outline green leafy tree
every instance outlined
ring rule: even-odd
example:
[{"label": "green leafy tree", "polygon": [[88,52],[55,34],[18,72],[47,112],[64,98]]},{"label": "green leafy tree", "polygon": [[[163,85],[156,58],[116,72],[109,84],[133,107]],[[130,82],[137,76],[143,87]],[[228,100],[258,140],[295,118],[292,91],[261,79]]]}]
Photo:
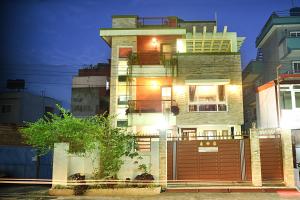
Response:
[{"label": "green leafy tree", "polygon": [[32,123],[26,123],[26,126],[20,129],[20,131],[26,142],[34,147],[42,154],[44,154],[54,149],[54,143],[69,143],[69,153],[83,154],[99,148],[100,155],[99,178],[112,177],[117,178],[117,174],[123,163],[122,157],[125,156],[135,157],[137,154],[134,150],[135,141],[133,135],[123,129],[112,126],[112,119],[115,117],[99,115],[85,118],[77,118],[63,108],[58,106],[60,113],[59,115],[49,113],[45,116],[37,121]]}]

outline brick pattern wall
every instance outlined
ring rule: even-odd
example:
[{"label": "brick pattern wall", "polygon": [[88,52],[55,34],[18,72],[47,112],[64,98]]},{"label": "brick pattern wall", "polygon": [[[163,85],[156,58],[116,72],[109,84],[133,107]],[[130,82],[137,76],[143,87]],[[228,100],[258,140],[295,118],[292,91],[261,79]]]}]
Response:
[{"label": "brick pattern wall", "polygon": [[178,73],[177,82],[184,84],[185,80],[213,79],[230,79],[230,84],[237,85],[239,89],[235,92],[229,92],[229,86],[226,86],[226,90],[228,101],[228,112],[188,112],[188,100],[189,96],[188,91],[188,86],[186,86],[185,93],[174,97],[178,104],[180,111],[179,115],[177,117],[177,125],[197,125],[216,124],[239,125],[243,124],[243,110],[242,85],[240,55],[234,54],[223,55],[203,54],[183,54],[178,56]]}]

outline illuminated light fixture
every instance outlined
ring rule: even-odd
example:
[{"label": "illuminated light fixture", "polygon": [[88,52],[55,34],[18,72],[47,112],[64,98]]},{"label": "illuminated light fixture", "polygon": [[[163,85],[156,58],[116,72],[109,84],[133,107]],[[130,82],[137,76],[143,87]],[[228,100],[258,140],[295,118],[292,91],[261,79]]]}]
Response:
[{"label": "illuminated light fixture", "polygon": [[181,39],[177,39],[176,43],[178,44],[176,44],[177,52],[182,53],[183,53],[187,50],[185,50],[185,46],[183,40]]},{"label": "illuminated light fixture", "polygon": [[152,42],[152,46],[154,46],[156,48],[158,44],[158,42],[156,38],[154,37],[153,36],[152,40],[151,44]]},{"label": "illuminated light fixture", "polygon": [[158,120],[155,127],[160,130],[166,130],[168,127],[168,121],[167,123],[166,119],[162,118],[160,118],[159,122]]},{"label": "illuminated light fixture", "polygon": [[230,85],[229,88],[230,91],[233,92],[237,92],[238,90],[238,86],[236,85]]},{"label": "illuminated light fixture", "polygon": [[183,86],[178,85],[174,86],[174,92],[179,95],[180,95],[184,94],[185,88],[184,86]]},{"label": "illuminated light fixture", "polygon": [[159,85],[158,81],[154,80],[153,79],[150,83],[151,88],[154,89],[158,89],[159,87]]},{"label": "illuminated light fixture", "polygon": [[215,90],[215,86],[201,85],[199,86],[197,86],[199,90],[199,92],[204,93],[204,94],[213,92]]}]

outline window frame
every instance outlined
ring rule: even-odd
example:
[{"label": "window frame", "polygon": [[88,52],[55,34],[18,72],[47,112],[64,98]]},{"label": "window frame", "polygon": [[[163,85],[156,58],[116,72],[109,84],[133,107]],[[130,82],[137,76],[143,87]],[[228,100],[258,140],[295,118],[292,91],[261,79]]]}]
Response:
[{"label": "window frame", "polygon": [[124,56],[120,57],[120,49],[124,48],[129,49],[130,47],[131,51],[132,54],[133,50],[133,46],[118,46],[117,56],[119,60],[126,59],[124,60],[128,59],[128,56],[124,57],[126,56],[122,57]]},{"label": "window frame", "polygon": [[[0,113],[3,114],[11,113],[12,111],[12,105],[10,104],[4,104],[2,105],[1,106],[1,112]],[[7,112],[7,109],[4,108],[9,108]]]},{"label": "window frame", "polygon": [[[300,37],[300,31],[290,31],[289,33],[289,37]],[[297,34],[294,36],[292,36],[292,34]]]},{"label": "window frame", "polygon": [[[292,61],[293,74],[300,74],[300,60],[294,60],[296,61]],[[296,73],[295,66],[294,64],[298,64],[297,68],[298,66],[299,68]]]},{"label": "window frame", "polygon": [[[208,83],[206,84],[192,84],[195,86],[218,86],[216,87],[219,88],[219,86],[223,86],[224,88],[224,101],[220,101],[219,93],[219,89],[218,89],[217,90],[217,100],[215,101],[199,101],[191,102],[189,96],[190,96],[189,89],[192,85],[188,85],[188,101],[187,112],[196,112],[194,113],[207,112],[211,113],[216,112],[228,112],[228,98],[227,84],[212,84]],[[207,105],[205,106],[214,105],[216,106],[216,110],[200,110],[200,106],[204,106]],[[226,108],[225,110],[219,110],[219,106],[224,106],[225,104]],[[196,110],[192,110],[191,111],[190,106],[192,106],[196,107]]]},{"label": "window frame", "polygon": [[295,93],[300,93],[300,88],[299,89],[295,89],[294,86],[298,86],[300,87],[300,84],[294,84],[290,85],[282,85],[280,88],[280,92],[285,91],[289,91],[291,94],[291,100],[292,108],[290,109],[284,109],[280,107],[281,110],[300,110],[300,107],[296,107],[296,98]]}]

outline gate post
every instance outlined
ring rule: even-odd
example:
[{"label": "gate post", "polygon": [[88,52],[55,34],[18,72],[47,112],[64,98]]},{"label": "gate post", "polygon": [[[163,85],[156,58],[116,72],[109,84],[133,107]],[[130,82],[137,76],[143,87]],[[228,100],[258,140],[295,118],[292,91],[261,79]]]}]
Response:
[{"label": "gate post", "polygon": [[291,187],[295,187],[294,171],[293,162],[292,143],[291,130],[289,129],[282,129],[281,132],[282,153],[283,164],[283,168],[284,182],[286,186]]},{"label": "gate post", "polygon": [[53,163],[53,168],[52,187],[53,187],[56,185],[67,185],[68,171],[68,163],[69,161],[68,156],[69,144],[67,143],[56,143],[54,144]]},{"label": "gate post", "polygon": [[167,145],[166,130],[160,130],[159,147],[159,174],[160,184],[162,188],[166,188],[167,186]]},{"label": "gate post", "polygon": [[260,148],[259,137],[258,133],[256,129],[250,129],[250,140],[251,158],[251,164],[252,182],[253,186],[262,186],[262,182],[261,167]]}]

